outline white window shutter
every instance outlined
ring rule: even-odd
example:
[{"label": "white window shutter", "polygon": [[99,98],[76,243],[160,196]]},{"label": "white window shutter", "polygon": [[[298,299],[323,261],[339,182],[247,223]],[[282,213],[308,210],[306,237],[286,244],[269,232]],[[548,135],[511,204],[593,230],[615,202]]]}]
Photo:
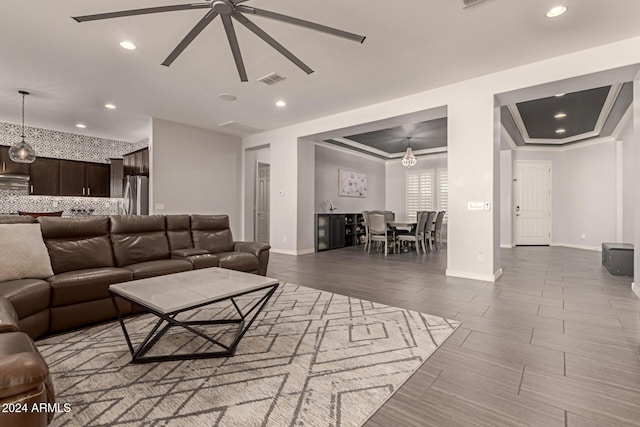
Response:
[{"label": "white window shutter", "polygon": [[406,178],[406,212],[408,220],[416,220],[417,211],[433,210],[433,170],[424,170],[407,173]]},{"label": "white window shutter", "polygon": [[438,211],[445,211],[445,221],[448,216],[448,169],[438,169]]}]

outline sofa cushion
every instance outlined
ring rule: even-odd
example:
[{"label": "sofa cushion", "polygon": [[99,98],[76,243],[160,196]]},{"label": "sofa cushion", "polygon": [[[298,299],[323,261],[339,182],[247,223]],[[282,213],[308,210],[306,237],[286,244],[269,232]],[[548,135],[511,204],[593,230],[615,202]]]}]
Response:
[{"label": "sofa cushion", "polygon": [[112,242],[116,265],[120,267],[157,260],[170,259],[170,254],[169,245],[166,234],[165,223],[165,217],[160,215],[142,216],[123,215],[110,217],[111,231],[110,237]]},{"label": "sofa cushion", "polygon": [[191,215],[191,227],[193,240],[195,248],[204,249],[212,253],[226,252],[230,252],[234,250],[234,244],[231,231],[229,227],[229,219],[227,215]]},{"label": "sofa cushion", "polygon": [[70,271],[109,267],[114,267],[113,254],[109,237],[109,217],[78,217],[70,218],[38,217],[42,230],[42,234],[49,252],[54,273],[58,274]]},{"label": "sofa cushion", "polygon": [[51,285],[51,306],[54,307],[101,299],[109,297],[108,288],[111,284],[132,280],[133,276],[129,270],[118,268],[101,268],[97,269],[89,269],[63,273],[50,277],[48,280]]},{"label": "sofa cushion", "polygon": [[191,235],[190,223],[190,219],[189,215],[167,215],[166,218],[167,235],[171,251],[182,249],[193,248],[193,243]]},{"label": "sofa cushion", "polygon": [[43,240],[39,224],[0,224],[0,282],[26,278],[45,278],[53,275],[49,254]]},{"label": "sofa cushion", "polygon": [[186,261],[187,260],[192,263],[194,271],[196,269],[216,267],[220,266],[219,265],[219,259],[217,255],[211,254],[203,254],[199,255],[195,255],[186,257]]},{"label": "sofa cushion", "polygon": [[219,260],[219,267],[224,268],[245,272],[254,272],[258,270],[259,266],[258,258],[252,254],[244,252],[224,252],[215,254]]},{"label": "sofa cushion", "polygon": [[33,314],[48,308],[50,304],[50,286],[48,282],[40,279],[21,279],[19,280],[8,281],[0,283],[0,295],[8,299],[12,304],[18,315],[18,319],[23,319]]},{"label": "sofa cushion", "polygon": [[171,259],[167,260],[163,260],[151,261],[129,265],[124,268],[133,273],[133,280],[157,276],[180,272],[189,271],[193,269],[192,265],[188,260]]}]

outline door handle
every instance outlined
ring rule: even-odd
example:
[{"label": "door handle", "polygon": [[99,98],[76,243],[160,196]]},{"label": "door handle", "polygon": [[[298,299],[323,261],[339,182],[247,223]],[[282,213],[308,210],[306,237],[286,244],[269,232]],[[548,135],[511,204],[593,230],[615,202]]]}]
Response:
[{"label": "door handle", "polygon": [[85,195],[85,187],[83,187],[82,191],[82,195]]},{"label": "door handle", "polygon": [[34,192],[34,188],[33,184],[31,185],[30,186],[31,194],[35,193]]},{"label": "door handle", "polygon": [[2,169],[4,173],[6,170],[6,164],[4,161],[2,164]]},{"label": "door handle", "polygon": [[87,187],[87,195],[91,195],[90,188],[91,187]]}]

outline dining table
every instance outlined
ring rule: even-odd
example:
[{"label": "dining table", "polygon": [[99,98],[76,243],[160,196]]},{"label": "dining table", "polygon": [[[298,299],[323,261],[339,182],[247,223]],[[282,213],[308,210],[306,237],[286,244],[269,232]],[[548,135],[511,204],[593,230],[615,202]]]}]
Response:
[{"label": "dining table", "polygon": [[[398,221],[395,220],[391,221],[387,221],[387,226],[392,230],[393,234],[394,248],[395,253],[395,245],[397,244],[396,239],[396,232],[398,228],[412,230],[414,230],[417,225],[417,221]],[[398,247],[398,251],[402,248]],[[408,248],[407,251],[408,253]]]}]

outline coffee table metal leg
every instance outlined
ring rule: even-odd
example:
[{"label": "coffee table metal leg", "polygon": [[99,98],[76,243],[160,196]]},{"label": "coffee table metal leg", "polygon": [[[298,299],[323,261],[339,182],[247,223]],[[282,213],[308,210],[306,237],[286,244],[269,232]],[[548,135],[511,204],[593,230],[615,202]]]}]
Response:
[{"label": "coffee table metal leg", "polygon": [[[142,307],[150,313],[159,317],[158,321],[144,339],[141,344],[134,348],[127,330],[122,316],[116,303],[114,294],[110,294],[115,309],[132,357],[131,363],[145,363],[163,361],[170,361],[206,358],[226,357],[233,356],[240,341],[252,325],[278,288],[279,284],[274,284],[261,289],[267,289],[266,293],[244,313],[237,304],[234,298],[240,295],[220,300],[213,302],[219,302],[227,299],[231,301],[239,315],[239,319],[198,320],[190,321],[180,321],[175,317],[184,311],[167,314],[158,312],[146,307]],[[202,353],[176,354],[153,356],[144,356],[170,328],[178,326],[191,332],[224,349],[223,351],[207,352]],[[238,327],[231,345],[226,345],[198,330],[194,329],[191,325],[233,324],[237,323]],[[162,329],[158,331],[163,322],[167,323]],[[246,321],[253,312],[251,319],[247,323]],[[197,307],[184,310],[189,311]],[[253,293],[249,292],[242,295]]]}]

